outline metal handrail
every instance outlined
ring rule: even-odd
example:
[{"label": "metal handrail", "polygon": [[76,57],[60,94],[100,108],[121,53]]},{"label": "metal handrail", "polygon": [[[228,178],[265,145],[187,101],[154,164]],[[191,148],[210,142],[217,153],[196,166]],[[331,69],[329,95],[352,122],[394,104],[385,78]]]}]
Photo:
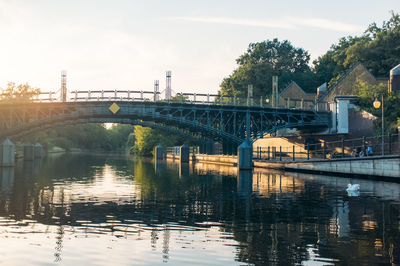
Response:
[{"label": "metal handrail", "polygon": [[[104,101],[125,101],[142,102],[146,101],[153,102],[181,103],[217,105],[246,106],[268,108],[272,108],[271,103],[267,103],[263,97],[250,97],[252,98],[216,94],[194,93],[181,92],[176,94],[177,98],[173,99],[161,99],[161,93],[152,91],[126,90],[87,90],[77,91],[78,90],[68,92],[67,102],[81,102]],[[286,99],[284,106],[280,105],[273,108],[284,109],[308,110],[321,111],[329,111],[329,107],[327,103],[318,103],[314,100],[292,98],[294,99]],[[36,102],[61,102],[56,92],[41,92],[40,94],[32,97],[29,101]],[[4,93],[0,95],[0,99],[6,95]],[[309,103],[308,105],[304,103]],[[323,108],[319,106],[324,106]]]},{"label": "metal handrail", "polygon": [[385,155],[400,155],[400,134],[389,134],[384,136],[383,135],[385,142],[384,149],[382,152],[382,136],[378,136],[348,139],[341,139],[336,141],[308,144],[302,144],[305,146],[303,147],[299,145],[283,146],[256,147],[253,151],[253,158],[261,160],[296,160],[300,159],[304,160],[321,159],[345,158],[354,157],[380,156]]}]

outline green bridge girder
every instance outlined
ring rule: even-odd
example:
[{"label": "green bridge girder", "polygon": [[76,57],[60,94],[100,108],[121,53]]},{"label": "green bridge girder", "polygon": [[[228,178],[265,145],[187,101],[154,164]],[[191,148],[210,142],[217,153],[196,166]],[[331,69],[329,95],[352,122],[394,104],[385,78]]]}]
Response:
[{"label": "green bridge girder", "polygon": [[[268,108],[247,106],[219,105],[157,102],[101,101],[89,102],[60,102],[40,103],[36,102],[30,103],[9,104],[5,103],[0,104],[0,138],[19,136],[27,133],[65,124],[84,123],[123,123],[138,124],[170,131],[203,140],[217,140],[225,143],[240,144],[246,139],[252,141],[283,128],[297,128],[301,130],[318,131],[329,127],[329,113],[295,109]],[[118,112],[114,114],[109,108],[115,102],[120,108]]]}]

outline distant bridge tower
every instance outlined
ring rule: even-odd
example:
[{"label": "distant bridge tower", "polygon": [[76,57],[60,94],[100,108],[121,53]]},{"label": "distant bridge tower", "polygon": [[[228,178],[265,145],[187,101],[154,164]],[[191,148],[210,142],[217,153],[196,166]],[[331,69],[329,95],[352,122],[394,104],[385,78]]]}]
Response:
[{"label": "distant bridge tower", "polygon": [[247,105],[250,106],[254,105],[253,104],[253,85],[251,84],[249,84],[248,87]]},{"label": "distant bridge tower", "polygon": [[66,87],[67,79],[67,74],[65,70],[64,70],[62,71],[61,72],[61,85],[60,94],[60,98],[62,102],[66,102],[67,98],[67,85]]},{"label": "distant bridge tower", "polygon": [[170,100],[172,95],[171,82],[171,71],[167,71],[166,74],[166,83],[165,98],[166,100]]},{"label": "distant bridge tower", "polygon": [[272,79],[272,107],[278,107],[278,102],[279,98],[278,91],[278,76],[273,76]]},{"label": "distant bridge tower", "polygon": [[159,101],[159,80],[155,80],[154,83],[154,102]]}]

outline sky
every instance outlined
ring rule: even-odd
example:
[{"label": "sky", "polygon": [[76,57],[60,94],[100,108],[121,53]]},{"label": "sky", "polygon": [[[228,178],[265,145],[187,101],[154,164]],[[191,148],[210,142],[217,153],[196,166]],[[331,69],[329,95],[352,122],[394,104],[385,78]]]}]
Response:
[{"label": "sky", "polygon": [[223,78],[229,76],[236,66],[236,59],[245,52],[249,44],[275,38],[289,41],[296,47],[301,47],[308,51],[313,59],[323,54],[342,37],[350,35],[361,35],[370,23],[375,22],[379,25],[390,18],[390,11],[400,12],[400,0],[362,1],[320,1],[218,0],[193,1],[189,0],[142,0],[0,0],[0,88],[5,88],[8,82],[27,83],[44,91],[59,91],[61,70],[67,70],[67,90],[100,90],[111,89],[152,91],[154,80],[160,80],[160,90],[165,89],[165,71],[172,70],[172,89],[176,92],[216,93]]}]

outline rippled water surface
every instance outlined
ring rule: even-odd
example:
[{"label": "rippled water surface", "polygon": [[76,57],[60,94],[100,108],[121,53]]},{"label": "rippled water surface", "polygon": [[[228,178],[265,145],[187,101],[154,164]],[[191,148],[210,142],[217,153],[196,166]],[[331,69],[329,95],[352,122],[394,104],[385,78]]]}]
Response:
[{"label": "rippled water surface", "polygon": [[[369,180],[362,180],[257,170],[253,172],[237,172],[235,168],[201,164],[180,165],[173,162],[163,162],[156,164],[149,160],[135,160],[123,157],[92,155],[57,155],[32,163],[21,163],[14,169],[0,168],[0,265],[47,265],[51,264],[72,265],[204,265],[290,265],[294,264],[313,265],[341,264],[353,265],[400,264],[400,184]],[[361,185],[360,195],[348,195],[345,190],[348,183],[357,183]]]}]

